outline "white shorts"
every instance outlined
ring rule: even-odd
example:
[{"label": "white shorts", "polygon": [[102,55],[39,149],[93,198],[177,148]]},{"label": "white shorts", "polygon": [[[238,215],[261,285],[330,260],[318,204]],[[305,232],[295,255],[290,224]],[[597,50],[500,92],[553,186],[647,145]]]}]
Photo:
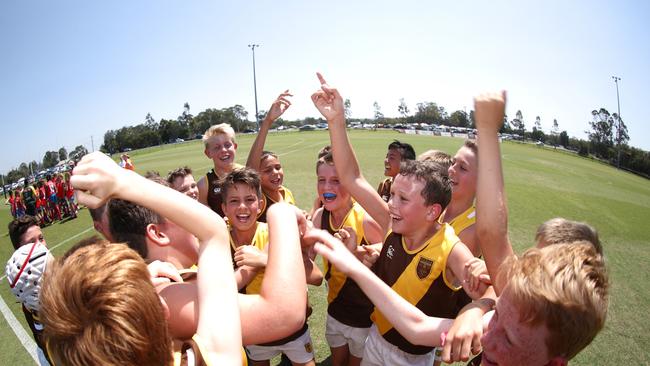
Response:
[{"label": "white shorts", "polygon": [[274,346],[269,346],[251,345],[244,347],[247,349],[250,359],[256,361],[262,361],[269,360],[283,352],[292,362],[299,363],[306,363],[314,359],[314,354],[309,329],[308,329],[298,338],[285,344]]},{"label": "white shorts", "polygon": [[424,355],[416,355],[404,352],[394,345],[385,340],[379,333],[374,324],[371,328],[367,339],[361,366],[387,365],[404,366],[431,366],[434,361],[434,350]]},{"label": "white shorts", "polygon": [[330,347],[335,348],[348,345],[349,351],[354,357],[361,358],[363,357],[366,340],[370,328],[359,328],[346,325],[340,322],[327,314],[326,329],[325,336]]}]

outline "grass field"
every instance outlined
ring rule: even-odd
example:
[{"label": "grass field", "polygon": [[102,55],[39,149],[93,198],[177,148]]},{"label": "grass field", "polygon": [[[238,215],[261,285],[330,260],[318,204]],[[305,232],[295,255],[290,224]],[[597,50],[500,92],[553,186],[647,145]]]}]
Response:
[{"label": "grass field", "polygon": [[[520,252],[532,245],[536,227],[545,220],[558,216],[590,223],[599,230],[609,267],[612,287],[609,317],[604,330],[589,347],[573,361],[571,365],[649,365],[650,357],[645,351],[650,348],[648,312],[650,308],[650,279],[648,246],[650,242],[650,181],[594,161],[563,152],[515,143],[503,143],[502,150],[510,218],[510,235],[516,251]],[[267,140],[267,149],[279,154],[285,169],[285,183],[293,192],[299,206],[307,210],[315,197],[315,152],[329,142],[327,132],[273,133]],[[418,153],[432,147],[453,154],[462,143],[462,139],[400,134],[390,131],[351,131],[350,135],[366,178],[374,184],[380,182],[387,143],[396,138],[412,144]],[[211,167],[211,162],[203,154],[199,140],[135,151],[131,154],[138,172],[157,170],[164,174],[180,165],[189,165],[197,178]],[[82,211],[78,219],[45,228],[45,236],[55,255],[60,255],[77,240],[93,234],[92,224],[86,209]],[[325,286],[310,289],[310,298],[315,311],[310,320],[311,332],[319,364],[328,365],[329,351],[323,335],[326,301]],[[26,365],[32,362],[3,318],[0,318],[0,365]],[[238,136],[239,148],[236,162],[244,164],[254,135]],[[1,285],[0,294],[19,320],[24,324],[22,313],[6,285]],[[12,247],[5,229],[0,236],[0,260],[4,263],[12,253]],[[10,220],[8,205],[0,208],[0,227],[5,228]]]}]

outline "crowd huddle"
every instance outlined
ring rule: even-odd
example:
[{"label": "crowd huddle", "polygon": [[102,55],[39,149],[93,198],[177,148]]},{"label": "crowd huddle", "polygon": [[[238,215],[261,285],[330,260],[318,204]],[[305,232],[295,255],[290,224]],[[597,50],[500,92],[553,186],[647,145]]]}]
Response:
[{"label": "crowd huddle", "polygon": [[[468,361],[470,365],[564,365],[589,344],[604,325],[607,312],[609,284],[602,249],[596,230],[587,224],[555,217],[541,225],[535,236],[536,246],[515,256],[508,235],[508,220],[498,135],[505,111],[506,93],[480,95],[474,99],[478,140],[465,142],[454,156],[433,149],[417,156],[410,144],[390,141],[384,162],[386,179],[376,187],[365,180],[347,135],[343,97],[318,74],[321,88],[310,97],[329,125],[330,143],[315,156],[317,195],[309,212],[298,209],[290,189],[283,185],[284,171],[279,155],[263,149],[271,124],[291,106],[288,89],[275,100],[260,127],[244,167],[234,162],[238,147],[233,129],[226,123],[210,127],[203,136],[204,153],[215,166],[197,181],[188,167],[177,168],[165,178],[153,171],[141,177],[131,169],[123,169],[101,152],[82,157],[69,180],[79,202],[89,207],[99,237],[83,240],[56,259],[49,254],[37,210],[15,219],[8,227],[16,251],[6,265],[7,278],[35,335],[41,365],[269,365],[270,359],[282,353],[292,365],[316,365],[310,333],[307,320],[311,313],[306,284],[319,286],[325,280],[328,288],[325,336],[330,348],[332,365],[435,365],[443,362]],[[314,263],[318,254],[324,259],[322,269]]]},{"label": "crowd huddle", "polygon": [[74,196],[74,189],[70,182],[70,174],[66,172],[53,175],[47,175],[34,183],[18,186],[15,190],[11,190],[5,204],[10,206],[11,215],[16,219],[28,215],[36,218],[40,226],[43,227],[65,218],[76,218],[78,211]]}]

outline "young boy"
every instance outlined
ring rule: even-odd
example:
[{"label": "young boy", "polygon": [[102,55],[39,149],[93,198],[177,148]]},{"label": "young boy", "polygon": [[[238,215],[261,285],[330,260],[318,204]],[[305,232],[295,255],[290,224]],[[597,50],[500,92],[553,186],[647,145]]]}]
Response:
[{"label": "young boy", "polygon": [[269,206],[277,202],[285,202],[295,205],[295,200],[292,193],[287,187],[283,186],[284,171],[278,155],[272,152],[263,150],[266,138],[272,123],[284,113],[288,109],[291,104],[287,97],[292,96],[287,89],[285,92],[281,93],[271,106],[267,114],[261,123],[259,131],[249,153],[246,166],[253,169],[259,173],[261,181],[262,199],[261,210],[258,219],[261,222],[266,222],[266,211]]},{"label": "young boy", "polygon": [[[483,364],[518,365],[564,365],[591,341],[602,327],[605,321],[608,299],[608,281],[603,258],[590,243],[573,243],[552,245],[539,250],[534,249],[523,255],[521,260],[511,265],[512,250],[507,228],[508,219],[498,136],[505,111],[506,96],[503,92],[496,94],[484,94],[475,99],[475,115],[480,143],[478,148],[481,159],[478,170],[477,203],[477,233],[490,277],[496,279],[495,288],[501,295],[487,334],[483,338]],[[510,328],[510,332],[503,331]]]},{"label": "young boy", "polygon": [[595,228],[585,223],[569,220],[562,218],[554,218],[545,222],[538,227],[535,238],[536,246],[542,248],[549,245],[586,241],[593,244],[597,252],[602,254],[602,246],[599,239],[598,233]]},{"label": "young boy", "polygon": [[[198,329],[191,339],[178,340],[171,337],[167,329],[165,308],[152,283],[154,275],[135,251],[122,244],[112,244],[105,241],[82,243],[75,246],[48,268],[41,299],[46,329],[44,337],[56,365],[134,365],[195,366],[215,364],[224,365],[242,365],[240,324],[235,286],[227,265],[227,239],[223,230],[226,226],[222,223],[201,231],[201,269],[198,274]],[[81,200],[82,203],[93,204],[95,200]],[[189,227],[192,223],[187,221],[182,224]]]},{"label": "young boy", "polygon": [[235,168],[240,168],[241,166],[235,163],[235,157],[237,146],[235,139],[235,132],[229,124],[223,123],[211,126],[205,133],[202,138],[205,147],[204,154],[213,161],[214,168],[205,176],[200,178],[197,183],[199,192],[199,202],[210,207],[214,211],[223,217],[222,205],[222,200],[218,181]]},{"label": "young boy", "polygon": [[[79,198],[84,197],[91,207],[97,207],[109,199],[109,226],[114,241],[126,243],[148,262],[158,260],[171,263],[179,270],[189,268],[197,263],[200,248],[197,241],[206,230],[224,225],[222,219],[208,208],[178,192],[148,180],[131,171],[119,168],[112,160],[101,153],[93,153],[85,156],[75,169],[72,181]],[[287,220],[288,216],[298,218],[293,208],[282,205],[269,212],[270,242],[270,246],[265,278],[259,295],[241,295],[239,299],[243,340],[245,344],[262,343],[291,334],[303,324],[306,299],[304,288],[305,279],[296,221]],[[194,305],[197,298],[197,286],[195,281],[163,285],[156,288],[169,309],[168,327],[173,338],[184,339],[191,337],[197,330],[197,316]],[[101,200],[90,197],[84,190],[103,195]],[[180,226],[183,222],[190,222],[192,231],[187,230],[188,225]]]},{"label": "young boy", "polygon": [[[9,222],[8,228],[10,239],[15,250],[18,251],[20,248],[29,244],[41,246],[47,252],[47,244],[40,227],[37,219],[33,216],[26,215]],[[26,307],[23,302],[22,307],[23,313],[37,345],[37,354],[41,365],[49,365],[50,360],[44,343],[42,339],[43,325],[37,309],[33,306]],[[45,263],[41,261],[42,267],[40,272],[44,271]],[[31,273],[26,274],[31,275]]]},{"label": "young boy", "polygon": [[386,156],[384,162],[384,175],[388,177],[379,184],[377,191],[384,201],[388,202],[390,195],[390,188],[395,177],[399,172],[401,162],[409,160],[415,160],[416,156],[414,149],[410,144],[401,142],[397,140],[395,140],[389,144]]},{"label": "young boy", "polygon": [[170,187],[198,201],[199,191],[196,182],[192,174],[191,168],[184,166],[169,172],[167,178],[167,182],[169,183]]},{"label": "young boy", "polygon": [[[461,243],[450,226],[438,222],[439,217],[451,198],[451,189],[446,174],[440,166],[433,163],[413,161],[404,162],[392,184],[389,205],[384,201],[362,176],[346,133],[343,100],[337,90],[328,86],[322,76],[318,74],[322,89],[312,95],[312,100],[317,108],[328,121],[334,159],[341,183],[378,223],[386,235],[381,253],[373,268],[378,276],[409,302],[415,305],[427,315],[449,318],[457,316],[456,304],[465,262],[473,257],[470,251]],[[412,344],[397,331],[382,312],[375,310],[372,316],[373,326],[367,340],[362,365],[431,365],[433,361],[433,348]],[[491,293],[491,288],[484,288],[477,293],[469,294],[474,300]],[[475,316],[483,316],[476,311]]]},{"label": "young boy", "polygon": [[[230,228],[230,242],[236,270],[242,266],[253,267],[257,270],[254,278],[249,278],[238,284],[240,291],[249,294],[258,294],[264,277],[264,271],[267,261],[266,253],[269,242],[269,230],[267,224],[256,220],[259,210],[259,204],[261,200],[260,183],[260,178],[254,170],[247,168],[234,170],[226,175],[221,184],[223,199],[223,210],[228,220]],[[251,345],[246,347],[253,365],[259,366],[268,365],[271,358],[281,353],[286,354],[294,366],[315,366],[312,344],[308,327],[305,319],[303,326],[297,331],[287,337],[258,345]],[[320,271],[310,258],[303,253],[303,258],[307,283],[312,285],[320,286],[323,277]]]},{"label": "young boy", "polygon": [[[366,339],[372,323],[370,316],[373,310],[373,305],[354,281],[350,279],[325,259],[324,266],[328,283],[328,301],[326,329],[326,338],[330,346],[333,365],[351,366],[359,364],[362,357]],[[324,229],[332,234],[345,235],[354,233],[354,241],[351,245],[354,252],[363,255],[367,245],[381,242],[383,238],[381,228],[359,204],[353,201],[348,191],[341,185],[333,159],[331,151],[318,158],[316,166],[318,195],[323,205],[317,209],[312,220],[316,228]]]}]

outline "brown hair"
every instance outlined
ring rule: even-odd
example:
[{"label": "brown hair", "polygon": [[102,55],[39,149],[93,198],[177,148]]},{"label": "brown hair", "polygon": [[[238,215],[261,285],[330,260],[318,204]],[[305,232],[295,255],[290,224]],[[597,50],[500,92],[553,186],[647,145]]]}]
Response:
[{"label": "brown hair", "polygon": [[33,226],[39,226],[38,220],[34,217],[30,215],[25,215],[11,221],[8,225],[8,229],[10,238],[14,249],[17,249],[25,243],[20,243],[21,237],[27,230]]},{"label": "brown hair", "polygon": [[431,161],[426,161],[408,160],[401,163],[399,174],[408,177],[412,177],[424,183],[424,187],[420,193],[425,202],[425,205],[429,206],[435,204],[440,204],[443,212],[451,200],[451,186],[447,171],[442,165]]},{"label": "brown hair", "polygon": [[118,242],[123,242],[140,254],[144,258],[148,258],[148,252],[146,238],[146,229],[149,224],[161,224],[166,221],[161,215],[150,209],[125,200],[117,199],[111,199],[108,204],[109,231],[113,239]]},{"label": "brown hair", "polygon": [[424,152],[417,157],[417,160],[422,161],[431,161],[440,164],[444,168],[448,169],[453,163],[453,158],[451,155],[439,150],[431,149]]},{"label": "brown hair", "polygon": [[327,145],[320,150],[318,154],[318,158],[316,164],[316,171],[318,174],[318,169],[321,165],[325,164],[329,165],[334,166],[334,161],[332,152],[331,147],[330,145]]},{"label": "brown hair", "polygon": [[176,169],[169,172],[166,179],[167,179],[167,183],[171,186],[177,178],[183,178],[189,175],[192,175],[192,169],[187,166],[183,166],[185,167],[180,167]]},{"label": "brown hair", "polygon": [[476,140],[465,140],[463,144],[463,147],[467,147],[468,148],[472,151],[475,156],[478,156],[478,148]]},{"label": "brown hair", "polygon": [[504,262],[498,275],[498,282],[505,284],[504,293],[508,292],[512,302],[519,310],[519,322],[531,325],[545,325],[550,332],[546,342],[550,357],[560,356],[570,360],[589,344],[603,327],[607,313],[609,284],[604,258],[595,250],[593,245],[587,242],[553,245],[541,249],[531,248],[519,257],[512,257]]},{"label": "brown hair", "polygon": [[261,198],[262,193],[261,192],[260,178],[258,172],[252,169],[247,167],[239,169],[234,169],[223,178],[220,182],[222,200],[225,204],[228,191],[233,188],[237,184],[243,184],[250,187],[254,191],[255,191],[258,198]]},{"label": "brown hair", "polygon": [[41,312],[44,329],[44,340],[54,365],[172,365],[171,341],[160,300],[150,280],[147,267],[137,253],[122,244],[112,244],[106,241],[98,241],[73,248],[66,256],[50,264],[45,275],[41,297]]},{"label": "brown hair", "polygon": [[412,160],[416,160],[416,154],[414,149],[411,144],[401,142],[397,140],[393,140],[388,146],[388,150],[396,150],[399,152],[401,161]]},{"label": "brown hair", "polygon": [[565,243],[567,244],[579,241],[586,241],[592,243],[598,253],[602,255],[602,247],[596,229],[585,223],[569,220],[562,218],[554,218],[545,222],[538,227],[535,238],[538,247],[544,247],[550,245]]}]

